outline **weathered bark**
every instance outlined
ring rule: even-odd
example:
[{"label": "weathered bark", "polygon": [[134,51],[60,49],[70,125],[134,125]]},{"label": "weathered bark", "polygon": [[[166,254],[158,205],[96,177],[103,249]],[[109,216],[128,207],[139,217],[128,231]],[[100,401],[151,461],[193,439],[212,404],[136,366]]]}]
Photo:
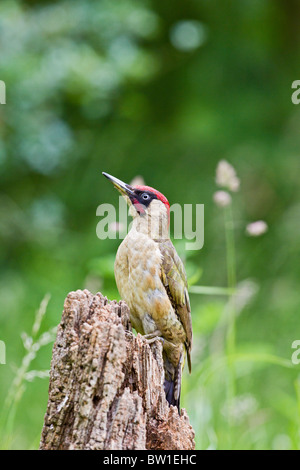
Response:
[{"label": "weathered bark", "polygon": [[123,302],[109,301],[99,293],[95,295],[86,290],[71,292],[66,298],[61,322],[58,328],[57,337],[54,345],[51,367],[48,405],[41,437],[40,449],[92,449],[96,450],[131,449],[194,449],[194,433],[184,408],[179,416],[176,408],[167,404],[163,387],[163,377],[162,346],[158,340],[150,346],[141,335],[134,336],[131,330],[128,306]]}]

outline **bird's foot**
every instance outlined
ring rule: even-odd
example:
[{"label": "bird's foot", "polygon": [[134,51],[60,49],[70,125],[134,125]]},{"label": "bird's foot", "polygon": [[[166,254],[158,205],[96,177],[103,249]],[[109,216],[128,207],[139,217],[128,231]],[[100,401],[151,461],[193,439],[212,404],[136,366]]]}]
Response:
[{"label": "bird's foot", "polygon": [[152,344],[153,343],[157,340],[162,342],[162,344],[164,343],[164,339],[161,335],[161,332],[158,330],[146,335],[143,335],[143,339],[144,337],[148,343],[148,344]]}]

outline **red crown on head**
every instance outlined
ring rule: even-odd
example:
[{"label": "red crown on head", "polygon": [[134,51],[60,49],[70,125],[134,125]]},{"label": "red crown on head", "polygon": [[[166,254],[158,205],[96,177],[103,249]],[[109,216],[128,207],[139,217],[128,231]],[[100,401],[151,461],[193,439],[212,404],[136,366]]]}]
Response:
[{"label": "red crown on head", "polygon": [[169,214],[170,209],[170,205],[166,197],[161,193],[155,189],[151,187],[147,186],[139,185],[134,186],[134,188],[142,191],[148,191],[153,193],[156,195],[157,199],[164,203],[164,204],[166,207]]}]

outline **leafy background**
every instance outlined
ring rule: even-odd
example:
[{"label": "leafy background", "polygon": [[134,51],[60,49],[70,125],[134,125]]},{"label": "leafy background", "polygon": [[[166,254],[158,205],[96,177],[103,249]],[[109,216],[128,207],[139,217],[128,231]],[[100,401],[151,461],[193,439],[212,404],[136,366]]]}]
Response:
[{"label": "leafy background", "polygon": [[[205,246],[199,252],[185,252],[183,242],[175,245],[186,263],[190,284],[194,333],[193,374],[184,373],[182,405],[187,409],[196,432],[197,449],[295,449],[300,447],[300,400],[299,367],[291,363],[292,341],[299,339],[299,230],[300,210],[299,193],[300,109],[291,102],[291,83],[299,77],[299,2],[280,0],[198,1],[96,0],[30,1],[2,0],[0,6],[0,77],[7,85],[7,105],[0,105],[0,171],[1,300],[0,339],[6,343],[6,365],[0,365],[1,446],[5,448],[29,449],[38,447],[47,400],[48,380],[54,326],[59,323],[65,297],[70,290],[87,288],[94,292],[100,290],[110,298],[119,298],[113,277],[113,261],[119,240],[99,240],[96,236],[98,204],[110,202],[117,205],[117,194],[100,173],[104,170],[128,182],[137,175],[142,175],[147,183],[166,194],[170,203],[205,203]],[[224,230],[224,215],[229,211],[214,206],[215,167],[224,158],[234,166],[241,181],[240,191],[232,195],[232,222]],[[195,286],[226,287],[228,267],[236,273],[238,285],[238,306],[232,307],[233,298],[211,289],[208,294],[195,293]],[[269,231],[259,239],[245,236],[245,225],[259,218],[268,222]],[[226,245],[226,233],[234,236],[235,262]],[[40,313],[35,316],[44,298]]]}]

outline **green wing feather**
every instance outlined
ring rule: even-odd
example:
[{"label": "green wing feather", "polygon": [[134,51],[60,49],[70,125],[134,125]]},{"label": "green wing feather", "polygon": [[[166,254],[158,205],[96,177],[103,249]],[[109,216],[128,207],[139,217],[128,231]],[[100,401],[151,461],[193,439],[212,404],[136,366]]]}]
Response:
[{"label": "green wing feather", "polygon": [[157,240],[162,256],[162,270],[161,275],[162,281],[167,291],[172,304],[181,322],[186,333],[186,341],[185,345],[186,347],[189,372],[191,372],[191,359],[192,337],[192,328],[191,311],[189,299],[186,272],[182,261],[176,252],[175,248],[170,240]]}]

